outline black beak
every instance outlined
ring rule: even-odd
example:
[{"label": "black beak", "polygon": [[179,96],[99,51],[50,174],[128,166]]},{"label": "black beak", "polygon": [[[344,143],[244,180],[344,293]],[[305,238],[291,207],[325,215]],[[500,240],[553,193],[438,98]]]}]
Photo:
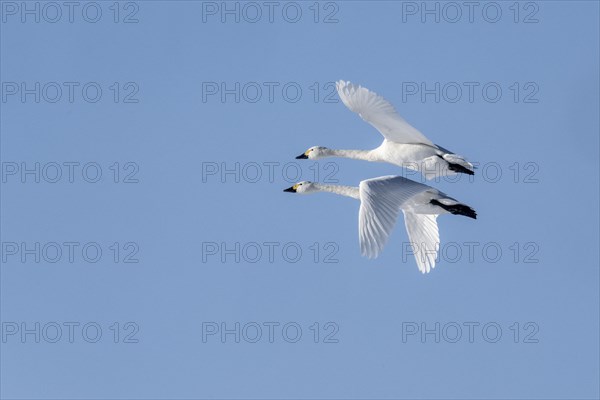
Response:
[{"label": "black beak", "polygon": [[296,159],[308,159],[308,156],[304,153],[296,157]]},{"label": "black beak", "polygon": [[297,193],[296,192],[296,188],[295,190],[293,186],[291,187],[290,187],[286,189],[282,190],[285,192]]}]

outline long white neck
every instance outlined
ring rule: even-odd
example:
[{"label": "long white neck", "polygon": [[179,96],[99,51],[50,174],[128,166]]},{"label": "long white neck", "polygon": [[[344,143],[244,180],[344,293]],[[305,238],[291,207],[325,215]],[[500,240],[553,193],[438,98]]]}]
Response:
[{"label": "long white neck", "polygon": [[359,188],[357,187],[346,186],[338,185],[334,185],[314,184],[316,189],[319,191],[329,192],[349,197],[357,199],[360,199],[359,192]]},{"label": "long white neck", "polygon": [[362,160],[371,161],[375,161],[375,157],[372,150],[343,150],[329,149],[328,156],[335,157],[339,157],[355,159]]}]

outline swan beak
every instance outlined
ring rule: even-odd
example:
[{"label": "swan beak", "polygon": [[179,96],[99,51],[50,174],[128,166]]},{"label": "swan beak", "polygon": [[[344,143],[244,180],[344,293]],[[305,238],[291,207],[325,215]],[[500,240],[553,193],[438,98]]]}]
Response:
[{"label": "swan beak", "polygon": [[297,193],[296,192],[296,185],[292,186],[288,188],[283,190],[285,192]]},{"label": "swan beak", "polygon": [[296,159],[308,159],[308,155],[307,157],[306,153],[304,153],[296,157]]}]

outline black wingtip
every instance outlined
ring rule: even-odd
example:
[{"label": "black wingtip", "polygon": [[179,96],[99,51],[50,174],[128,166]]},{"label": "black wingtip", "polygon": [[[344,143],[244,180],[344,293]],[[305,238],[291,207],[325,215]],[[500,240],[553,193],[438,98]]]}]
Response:
[{"label": "black wingtip", "polygon": [[468,206],[463,204],[446,205],[442,203],[435,199],[430,200],[430,204],[436,205],[451,213],[455,215],[462,215],[473,219],[477,219],[477,214],[475,210]]},{"label": "black wingtip", "polygon": [[463,213],[458,213],[461,215],[463,215],[473,219],[477,219],[477,215],[476,211],[471,208],[467,206],[465,206],[467,210]]},{"label": "black wingtip", "polygon": [[471,170],[459,164],[457,164],[449,163],[448,166],[449,170],[459,173],[463,173],[469,175],[474,175],[474,171]]}]

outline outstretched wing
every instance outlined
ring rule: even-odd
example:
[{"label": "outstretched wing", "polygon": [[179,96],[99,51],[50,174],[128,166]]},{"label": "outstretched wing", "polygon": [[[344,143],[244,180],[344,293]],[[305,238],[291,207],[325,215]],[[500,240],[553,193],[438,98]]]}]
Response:
[{"label": "outstretched wing", "polygon": [[435,266],[439,248],[439,235],[437,223],[437,215],[423,214],[416,214],[408,211],[404,211],[405,222],[410,244],[413,250],[419,270],[423,273],[429,273]]},{"label": "outstretched wing", "polygon": [[388,140],[399,143],[413,144],[420,143],[435,146],[428,138],[401,117],[390,103],[381,96],[359,85],[355,85],[350,82],[339,80],[336,84],[337,91],[343,103],[352,111],[359,114],[361,118],[373,126]]},{"label": "outstretched wing", "polygon": [[359,240],[362,255],[371,258],[377,257],[385,245],[394,226],[402,206],[410,198],[431,188],[427,185],[421,184],[400,176],[385,176],[366,180],[361,182],[359,188],[361,204],[359,212]]}]

